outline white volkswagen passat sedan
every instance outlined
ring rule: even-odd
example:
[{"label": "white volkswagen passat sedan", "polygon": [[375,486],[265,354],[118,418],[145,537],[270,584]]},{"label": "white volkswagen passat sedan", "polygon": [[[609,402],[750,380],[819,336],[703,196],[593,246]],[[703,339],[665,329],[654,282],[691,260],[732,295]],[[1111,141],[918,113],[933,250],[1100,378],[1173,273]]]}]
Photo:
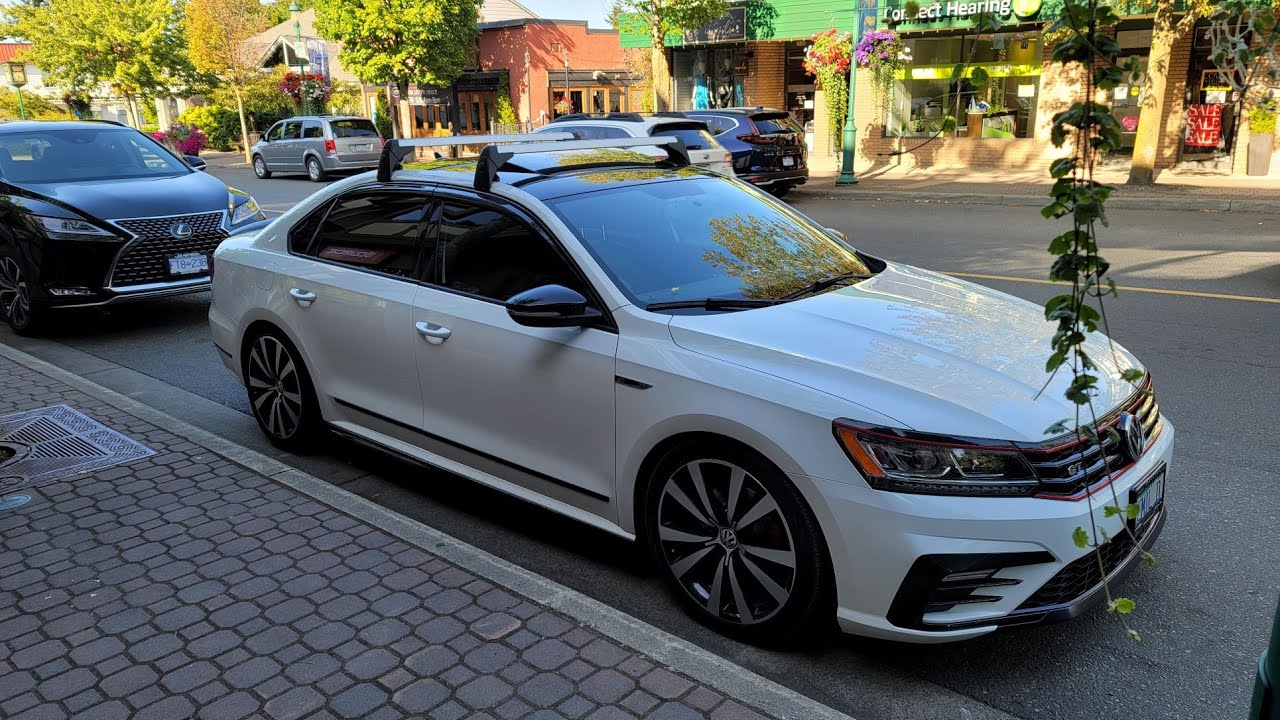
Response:
[{"label": "white volkswagen passat sedan", "polygon": [[[938,642],[974,637],[1004,626],[1070,618],[1100,599],[1099,560],[1073,543],[1073,529],[1095,527],[1106,534],[1101,566],[1116,580],[1153,542],[1165,519],[1163,492],[1175,436],[1148,390],[1120,379],[1138,360],[1099,337],[1090,343],[1101,377],[1094,400],[1107,441],[1103,447],[1045,431],[1077,410],[1062,397],[1068,376],[1045,376],[1051,327],[1035,305],[971,283],[866,255],[792,208],[734,179],[686,166],[675,143],[669,160],[580,142],[487,148],[481,160],[448,160],[391,172],[399,142],[383,171],[345,179],[301,203],[256,235],[227,239],[216,252],[210,325],[225,364],[245,386],[261,429],[279,446],[300,448],[328,429],[493,487],[648,546],[688,611],[717,629],[755,641],[787,634],[834,616],[847,632],[905,641]],[[1102,512],[1113,496],[1143,509],[1133,521]]]}]

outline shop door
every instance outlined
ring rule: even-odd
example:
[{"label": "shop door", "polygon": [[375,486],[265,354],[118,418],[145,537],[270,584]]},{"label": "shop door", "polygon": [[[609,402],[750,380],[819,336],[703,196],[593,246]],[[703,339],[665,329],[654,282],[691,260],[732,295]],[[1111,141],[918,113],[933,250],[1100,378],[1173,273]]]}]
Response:
[{"label": "shop door", "polygon": [[1237,118],[1238,100],[1226,76],[1218,70],[1211,56],[1212,42],[1206,28],[1198,28],[1196,32],[1189,70],[1187,103],[1183,111],[1183,133],[1180,157],[1181,161],[1215,161],[1231,156]]},{"label": "shop door", "polygon": [[492,132],[494,108],[496,104],[496,91],[463,91],[458,93],[459,106],[458,111],[460,134],[488,134]]}]

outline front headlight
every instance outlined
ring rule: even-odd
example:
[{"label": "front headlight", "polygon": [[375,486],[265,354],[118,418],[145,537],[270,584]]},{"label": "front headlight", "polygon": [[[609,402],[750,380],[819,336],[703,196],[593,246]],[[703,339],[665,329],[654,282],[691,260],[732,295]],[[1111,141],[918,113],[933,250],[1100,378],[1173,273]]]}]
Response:
[{"label": "front headlight", "polygon": [[[258,220],[265,219],[265,215],[254,198],[250,195],[233,192],[229,196],[229,207],[231,215],[230,222],[233,226],[248,220]],[[237,204],[237,200],[244,198],[243,202]]]},{"label": "front headlight", "polygon": [[834,426],[835,437],[875,489],[911,493],[988,496],[1021,496],[1034,494],[1039,489],[1039,479],[1021,453],[1009,443],[1007,447],[946,440],[928,440],[900,436],[890,430],[864,428],[852,423],[837,422]]},{"label": "front headlight", "polygon": [[112,240],[117,239],[115,235],[84,220],[32,215],[32,219],[41,229],[46,236],[52,239],[88,240]]}]

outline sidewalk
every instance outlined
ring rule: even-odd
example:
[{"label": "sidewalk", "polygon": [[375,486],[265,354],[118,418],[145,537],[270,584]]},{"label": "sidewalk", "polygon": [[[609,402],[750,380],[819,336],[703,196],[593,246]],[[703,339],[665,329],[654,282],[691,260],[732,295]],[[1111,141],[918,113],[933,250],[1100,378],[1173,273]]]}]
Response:
[{"label": "sidewalk", "polygon": [[[29,497],[24,505],[0,510],[0,716],[14,720],[73,717],[237,720],[243,718],[622,718],[749,720],[766,717],[845,718],[831,710],[715,656],[571,591],[323,483],[0,344],[0,436],[42,445],[44,455],[70,444],[49,442],[49,426],[14,434],[13,413],[65,404],[126,437],[114,440],[84,428],[84,436],[106,446],[133,440],[155,452],[151,457],[85,474],[32,483],[0,472],[0,498]],[[9,468],[49,467],[17,457]]]},{"label": "sidewalk", "polygon": [[[1048,193],[1053,182],[1047,167],[1041,172],[987,172],[950,169],[880,170],[858,176],[859,183],[850,187],[835,185],[836,172],[812,172],[808,182],[793,191],[795,197],[885,199],[927,202],[1037,206],[1048,205]],[[1164,171],[1153,187],[1126,186],[1127,171],[1103,169],[1097,173],[1098,181],[1117,187],[1108,203],[1109,208],[1140,209],[1167,209],[1280,214],[1280,178],[1229,176],[1208,173]]]}]

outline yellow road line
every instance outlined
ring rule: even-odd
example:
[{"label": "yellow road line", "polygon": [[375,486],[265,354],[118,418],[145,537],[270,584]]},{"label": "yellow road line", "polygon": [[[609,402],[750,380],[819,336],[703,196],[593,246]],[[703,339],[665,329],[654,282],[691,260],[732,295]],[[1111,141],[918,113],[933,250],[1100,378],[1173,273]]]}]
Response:
[{"label": "yellow road line", "polygon": [[[1136,287],[1117,285],[1117,291],[1161,294],[1238,301],[1280,304],[1280,298],[1273,298],[1190,291],[1166,289]],[[946,272],[945,274],[963,278],[993,280],[1025,283],[1055,285],[1065,285],[1065,282],[1048,280],[961,272]]]}]

